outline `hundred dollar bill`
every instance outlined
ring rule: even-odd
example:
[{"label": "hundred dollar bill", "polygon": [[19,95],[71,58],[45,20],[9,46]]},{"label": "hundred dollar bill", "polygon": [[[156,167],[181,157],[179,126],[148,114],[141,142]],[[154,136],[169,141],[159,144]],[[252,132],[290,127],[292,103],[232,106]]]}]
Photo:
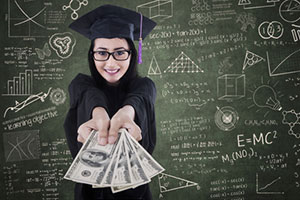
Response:
[{"label": "hundred dollar bill", "polygon": [[144,170],[146,174],[150,179],[155,176],[164,171],[165,169],[156,161],[153,158],[130,134],[127,134],[127,135],[130,139],[131,144],[135,150],[139,158]]},{"label": "hundred dollar bill", "polygon": [[96,131],[92,131],[71,165],[64,177],[65,178],[76,182],[90,184],[94,187],[111,187],[113,193],[119,192],[127,189],[134,188],[140,185],[150,182],[150,178],[164,171],[163,167],[155,161],[149,153],[128,133],[126,129],[120,129],[118,140],[113,144],[108,144],[104,146],[99,145],[97,141],[98,134]]},{"label": "hundred dollar bill", "polygon": [[142,184],[144,184],[150,182],[150,178],[146,175],[145,170],[136,151],[136,150],[130,141],[130,137],[128,132],[126,132],[125,136],[126,151],[128,152],[129,160],[130,165],[133,179],[133,183],[135,186],[136,187]]},{"label": "hundred dollar bill", "polygon": [[126,131],[124,135],[125,135],[125,149],[128,153],[129,160],[132,176],[132,185],[124,186],[115,186],[111,187],[112,192],[115,193],[123,191],[128,189],[137,187],[144,184],[149,183],[151,179],[148,177],[147,176],[144,170],[139,158],[136,153],[135,149],[131,144],[130,139],[128,135],[129,133]]},{"label": "hundred dollar bill", "polygon": [[83,145],[64,177],[66,179],[71,180],[75,182],[89,184],[94,185],[92,184],[98,185],[102,182],[104,175],[112,159],[115,150],[118,143],[118,140],[113,144],[108,144],[104,146],[98,144],[97,138],[99,133],[93,130],[90,134],[86,141]]},{"label": "hundred dollar bill", "polygon": [[131,180],[132,180],[130,168],[129,167],[128,156],[126,151],[125,148],[124,140],[125,134],[124,132],[121,132],[122,137],[122,141],[120,141],[120,145],[118,155],[117,163],[115,167],[112,183],[113,186],[119,186],[130,185],[132,184]]},{"label": "hundred dollar bill", "polygon": [[121,144],[124,137],[124,136],[125,135],[121,134],[119,139],[118,142],[117,146],[114,152],[110,163],[108,167],[106,173],[105,171],[104,177],[101,184],[99,185],[93,185],[93,188],[108,187],[112,186],[112,182],[114,173],[115,167],[117,163],[117,158],[119,154],[118,153],[120,148],[120,144]]}]

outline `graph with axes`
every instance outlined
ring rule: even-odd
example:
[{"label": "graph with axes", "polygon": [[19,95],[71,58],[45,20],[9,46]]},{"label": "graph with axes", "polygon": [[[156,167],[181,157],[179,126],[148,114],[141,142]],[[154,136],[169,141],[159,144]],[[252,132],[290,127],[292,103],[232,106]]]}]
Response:
[{"label": "graph with axes", "polygon": [[42,33],[47,28],[44,23],[44,13],[47,7],[42,4],[43,2],[38,1],[26,2],[18,0],[8,0],[8,37],[12,38],[25,37],[44,37]]}]

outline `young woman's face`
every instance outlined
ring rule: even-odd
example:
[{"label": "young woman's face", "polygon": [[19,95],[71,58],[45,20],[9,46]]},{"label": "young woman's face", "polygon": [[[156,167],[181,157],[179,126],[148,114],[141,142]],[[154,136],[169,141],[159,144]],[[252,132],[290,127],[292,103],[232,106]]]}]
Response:
[{"label": "young woman's face", "polygon": [[[95,64],[96,68],[99,73],[108,83],[112,85],[116,85],[120,82],[119,81],[123,76],[125,74],[129,67],[130,59],[131,55],[129,55],[128,59],[121,61],[115,60],[111,54],[109,58],[109,59],[105,61],[98,61],[94,59]],[[106,51],[107,52],[111,52],[109,53],[115,52],[115,57],[122,57],[123,50],[130,50],[127,42],[125,39],[117,38],[107,39],[109,38],[97,38],[94,42],[94,47],[93,51],[97,52],[99,57],[107,55]]]}]

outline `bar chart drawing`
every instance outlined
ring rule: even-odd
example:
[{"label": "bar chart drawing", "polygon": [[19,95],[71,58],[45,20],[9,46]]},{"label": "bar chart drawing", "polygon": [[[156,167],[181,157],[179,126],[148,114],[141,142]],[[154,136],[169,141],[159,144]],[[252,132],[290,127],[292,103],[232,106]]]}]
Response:
[{"label": "bar chart drawing", "polygon": [[32,70],[25,70],[25,72],[21,73],[19,73],[19,75],[14,77],[10,80],[7,81],[7,93],[5,94],[1,94],[4,96],[27,96],[32,94],[33,90],[33,74]]}]

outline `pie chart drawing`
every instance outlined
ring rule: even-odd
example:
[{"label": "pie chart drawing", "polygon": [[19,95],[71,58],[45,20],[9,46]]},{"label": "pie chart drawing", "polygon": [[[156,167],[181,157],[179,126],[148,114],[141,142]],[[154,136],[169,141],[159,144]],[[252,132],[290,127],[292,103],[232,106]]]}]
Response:
[{"label": "pie chart drawing", "polygon": [[284,1],[283,1],[279,8],[279,13],[281,18],[285,21],[291,23],[297,22],[300,18],[300,2],[297,0],[286,0]]}]

